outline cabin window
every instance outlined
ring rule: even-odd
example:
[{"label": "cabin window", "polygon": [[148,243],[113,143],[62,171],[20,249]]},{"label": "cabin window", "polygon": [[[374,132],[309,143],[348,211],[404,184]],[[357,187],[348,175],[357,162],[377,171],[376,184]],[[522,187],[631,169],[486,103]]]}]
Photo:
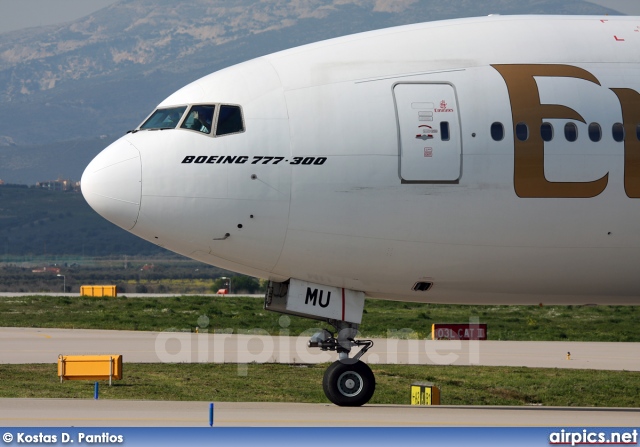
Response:
[{"label": "cabin window", "polygon": [[504,127],[502,123],[498,122],[493,122],[490,129],[492,139],[495,141],[501,141],[504,137]]},{"label": "cabin window", "polygon": [[185,111],[187,107],[182,105],[181,107],[177,107],[158,109],[140,126],[140,130],[165,129],[172,129],[176,127]]},{"label": "cabin window", "polygon": [[598,142],[600,141],[602,137],[602,133],[601,126],[597,123],[594,122],[589,124],[588,129],[588,133],[590,140],[594,142]]},{"label": "cabin window", "polygon": [[244,126],[242,112],[240,106],[222,105],[220,107],[216,130],[216,134],[217,136],[241,132],[244,132]]},{"label": "cabin window", "polygon": [[624,139],[624,128],[622,123],[614,123],[612,127],[612,133],[613,139],[617,142],[622,142]]},{"label": "cabin window", "polygon": [[441,140],[444,141],[449,141],[450,139],[450,132],[449,123],[445,121],[441,122],[440,123],[440,130]]},{"label": "cabin window", "polygon": [[578,136],[578,131],[577,127],[575,123],[569,122],[571,123],[566,123],[564,127],[564,132],[566,140],[570,142],[574,142],[577,140]]},{"label": "cabin window", "polygon": [[190,109],[180,128],[192,130],[207,134],[211,133],[214,112],[216,107],[212,105],[193,105]]},{"label": "cabin window", "polygon": [[553,138],[553,127],[551,123],[545,122],[541,125],[540,131],[541,137],[545,142],[550,142]]},{"label": "cabin window", "polygon": [[[593,122],[588,125],[587,129],[589,138],[593,142],[599,142],[602,138],[602,129],[599,123]],[[578,128],[576,124],[572,122],[567,122],[564,127],[564,134],[567,141],[574,142],[578,140]],[[554,137],[554,129],[552,124],[547,122],[542,122],[540,129],[540,135],[544,142],[552,141]],[[490,130],[491,136],[494,141],[501,141],[504,137],[504,128],[501,122],[495,122],[491,124]],[[521,122],[515,125],[515,135],[518,140],[525,141],[529,139],[529,131],[527,123]],[[625,138],[625,131],[623,123],[614,123],[612,127],[612,137],[617,142],[623,142]],[[637,124],[635,129],[636,133],[636,137],[640,142],[640,124]],[[443,141],[444,139],[444,133],[441,129]],[[446,132],[448,136],[448,126]]]},{"label": "cabin window", "polygon": [[521,123],[516,124],[515,129],[517,139],[521,141],[525,141],[528,139],[529,135],[529,131],[528,127],[526,123],[521,122]]}]

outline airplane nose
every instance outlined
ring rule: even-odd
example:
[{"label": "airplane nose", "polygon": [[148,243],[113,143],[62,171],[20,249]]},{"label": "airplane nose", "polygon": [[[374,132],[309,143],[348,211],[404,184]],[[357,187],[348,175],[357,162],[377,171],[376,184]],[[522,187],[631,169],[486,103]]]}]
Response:
[{"label": "airplane nose", "polygon": [[93,209],[106,219],[123,228],[129,230],[133,228],[137,221],[140,206],[141,190],[141,160],[139,150],[129,142],[122,139],[115,142],[106,148],[94,158],[86,168],[81,179],[81,188],[84,198]]}]

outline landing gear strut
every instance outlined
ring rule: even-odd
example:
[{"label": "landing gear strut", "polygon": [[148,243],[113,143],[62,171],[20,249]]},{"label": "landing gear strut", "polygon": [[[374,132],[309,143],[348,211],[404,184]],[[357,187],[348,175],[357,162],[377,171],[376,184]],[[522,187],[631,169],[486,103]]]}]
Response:
[{"label": "landing gear strut", "polygon": [[[375,392],[375,378],[370,368],[359,359],[373,346],[372,340],[356,340],[357,330],[362,318],[364,303],[364,292],[310,283],[292,278],[284,282],[270,282],[265,295],[265,309],[271,311],[324,321],[333,326],[337,335],[327,330],[314,334],[307,345],[326,351],[337,351],[339,359],[326,370],[323,380],[323,390],[330,401],[339,406],[359,406],[368,402]],[[359,352],[350,359],[349,355],[353,347],[360,347]]]},{"label": "landing gear strut", "polygon": [[[373,372],[367,364],[359,360],[373,345],[372,340],[356,340],[352,337],[357,333],[357,325],[341,321],[328,321],[338,330],[338,338],[334,337],[329,331],[325,330],[314,335],[308,343],[309,347],[317,347],[325,351],[337,351],[340,358],[328,367],[323,378],[323,390],[328,399],[335,404],[341,406],[360,406],[368,402],[374,394],[375,388],[375,378]],[[349,353],[354,346],[361,346],[360,350],[353,358],[349,358]]]}]

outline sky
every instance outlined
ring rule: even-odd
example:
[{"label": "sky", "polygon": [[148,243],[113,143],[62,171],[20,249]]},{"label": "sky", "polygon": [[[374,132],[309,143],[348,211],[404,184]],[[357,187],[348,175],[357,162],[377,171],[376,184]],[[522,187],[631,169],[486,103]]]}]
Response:
[{"label": "sky", "polygon": [[[80,18],[116,2],[118,0],[0,0],[0,33],[25,28],[69,22]],[[640,0],[586,0],[593,3],[608,7],[629,15],[640,15]]]},{"label": "sky", "polygon": [[43,26],[69,22],[85,16],[116,2],[118,0],[0,0],[0,33],[11,31],[24,28]]}]

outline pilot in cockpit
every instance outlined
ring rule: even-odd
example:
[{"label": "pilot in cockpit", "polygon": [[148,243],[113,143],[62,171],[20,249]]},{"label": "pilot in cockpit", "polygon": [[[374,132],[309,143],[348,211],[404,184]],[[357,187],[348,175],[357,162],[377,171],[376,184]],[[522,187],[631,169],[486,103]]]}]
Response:
[{"label": "pilot in cockpit", "polygon": [[214,106],[206,106],[193,106],[181,127],[188,129],[193,130],[207,134],[211,132],[213,118]]},{"label": "pilot in cockpit", "polygon": [[166,125],[165,127],[171,128],[175,128],[180,120],[181,116],[181,115],[178,111],[172,112],[174,113],[169,114],[165,120]]},{"label": "pilot in cockpit", "polygon": [[194,111],[193,122],[190,127],[192,130],[196,130],[205,133],[209,133],[210,129],[210,122],[208,123],[209,125],[207,126],[206,118],[199,113],[198,111]]}]

